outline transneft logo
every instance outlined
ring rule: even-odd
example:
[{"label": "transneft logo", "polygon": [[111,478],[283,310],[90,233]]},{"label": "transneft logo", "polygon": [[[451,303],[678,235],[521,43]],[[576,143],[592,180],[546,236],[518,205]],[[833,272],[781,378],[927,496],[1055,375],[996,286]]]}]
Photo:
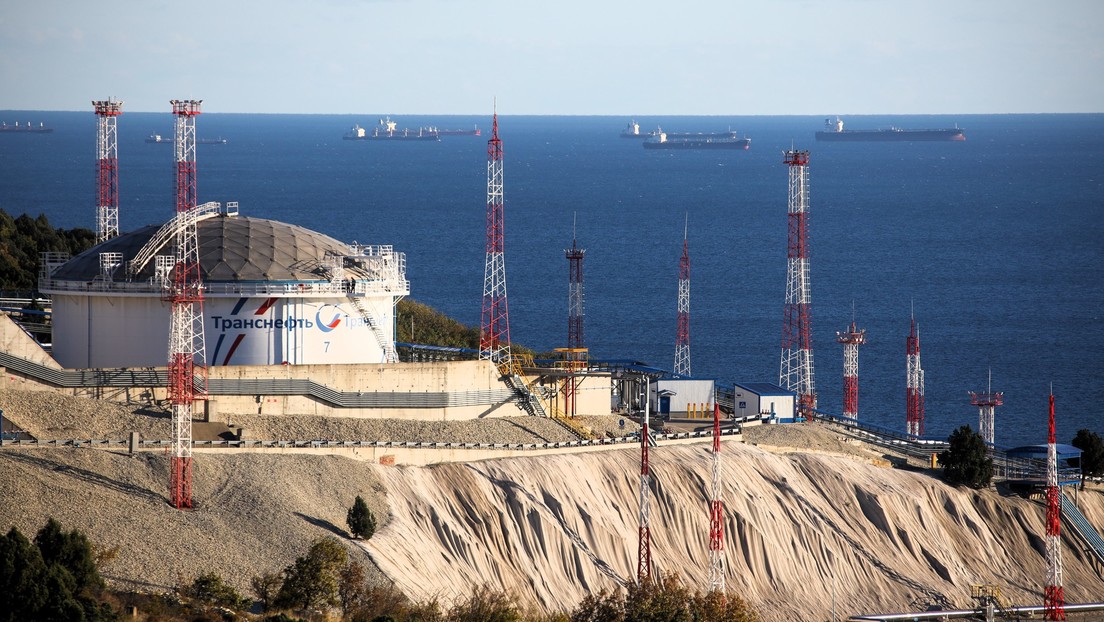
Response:
[{"label": "transneft logo", "polygon": [[[338,306],[325,304],[320,307],[316,313],[316,326],[323,332],[329,332],[335,329],[340,324],[343,313]],[[332,318],[328,321],[324,321],[322,318],[324,317],[323,312],[326,308],[332,306],[335,312]],[[325,315],[329,315],[327,312]]]}]

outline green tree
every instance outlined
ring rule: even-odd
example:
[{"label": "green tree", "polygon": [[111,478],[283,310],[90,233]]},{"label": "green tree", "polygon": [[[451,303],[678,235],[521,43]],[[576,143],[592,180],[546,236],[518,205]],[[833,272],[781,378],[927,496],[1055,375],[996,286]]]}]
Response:
[{"label": "green tree", "polygon": [[373,536],[377,525],[376,518],[362,498],[358,495],[355,499],[353,507],[348,510],[347,517],[347,524],[353,536],[369,539]]},{"label": "green tree", "polygon": [[969,425],[963,425],[955,430],[948,439],[949,447],[937,456],[944,470],[944,477],[948,483],[976,488],[986,487],[990,484],[993,473],[993,460],[988,454],[988,449],[980,434],[973,431]]},{"label": "green tree", "polygon": [[1071,444],[1082,451],[1080,463],[1083,475],[1096,477],[1104,476],[1104,440],[1096,433],[1087,429],[1081,429],[1077,433]]},{"label": "green tree", "polygon": [[50,519],[36,536],[33,544],[14,527],[0,541],[0,591],[11,604],[0,610],[0,621],[31,620],[59,621],[76,620],[91,622],[117,620],[117,614],[101,600],[104,583],[95,566],[92,548],[85,536],[76,530],[65,532],[57,521]]},{"label": "green tree", "polygon": [[46,568],[39,550],[23,534],[13,527],[0,541],[0,593],[4,594],[8,605],[0,609],[0,622],[12,622],[33,619],[45,604],[48,596],[44,580],[46,573]]},{"label": "green tree", "polygon": [[332,538],[324,537],[314,541],[306,555],[298,558],[284,570],[284,579],[275,601],[277,607],[308,609],[320,609],[339,605],[339,594],[340,573],[347,561],[347,554],[342,545]]}]

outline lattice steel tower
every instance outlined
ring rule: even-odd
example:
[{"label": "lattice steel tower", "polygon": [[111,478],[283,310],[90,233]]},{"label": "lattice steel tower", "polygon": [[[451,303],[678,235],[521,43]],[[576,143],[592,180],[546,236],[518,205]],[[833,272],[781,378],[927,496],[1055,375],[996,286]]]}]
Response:
[{"label": "lattice steel tower", "polygon": [[1066,620],[1064,605],[1064,594],[1061,552],[1060,530],[1061,518],[1061,491],[1058,484],[1054,397],[1052,391],[1049,400],[1048,456],[1047,460],[1046,525],[1047,581],[1044,593],[1044,619],[1049,620]]},{"label": "lattice steel tower", "polygon": [[641,431],[641,468],[639,510],[637,585],[650,581],[652,574],[650,524],[650,482],[649,449],[650,436],[649,429],[649,421],[650,395],[647,380],[645,376],[643,383],[645,394],[645,408]]},{"label": "lattice steel tower", "polygon": [[979,431],[986,444],[992,447],[995,441],[995,407],[1003,405],[1003,392],[991,392],[991,372],[990,370],[989,379],[989,385],[986,392],[982,393],[976,392],[969,392],[971,399],[971,404],[979,407]]},{"label": "lattice steel tower", "polygon": [[844,345],[843,401],[843,416],[858,419],[858,352],[859,346],[864,345],[866,341],[865,329],[858,329],[854,320],[846,331],[837,332],[837,341]]},{"label": "lattice steel tower", "polygon": [[684,225],[684,240],[683,251],[679,263],[678,299],[677,308],[677,330],[673,372],[686,377],[691,377],[690,352],[690,261],[688,253],[688,216],[687,221]]},{"label": "lattice steel tower", "polygon": [[906,341],[906,372],[907,376],[906,399],[906,422],[907,434],[914,436],[922,436],[924,432],[924,375],[920,359],[920,343],[919,330],[913,315],[911,320],[910,333]]},{"label": "lattice steel tower", "polygon": [[97,118],[97,244],[117,236],[119,232],[118,168],[116,119],[122,112],[122,102],[109,98],[108,100],[92,101]]},{"label": "lattice steel tower", "polygon": [[193,508],[192,489],[192,418],[194,402],[205,398],[207,390],[203,322],[203,286],[201,276],[195,208],[197,204],[195,146],[195,118],[200,112],[200,100],[171,100],[172,109],[176,119],[174,146],[176,161],[176,209],[175,266],[164,298],[171,303],[171,315],[168,360],[168,395],[172,411],[171,503],[178,509]]},{"label": "lattice steel tower", "polygon": [[573,234],[572,247],[564,251],[569,264],[568,321],[568,348],[576,349],[585,347],[584,316],[584,289],[583,262],[586,250],[577,247],[575,232],[575,224],[573,220]]},{"label": "lattice steel tower", "polygon": [[724,594],[726,587],[726,575],[724,551],[724,530],[723,526],[724,512],[724,506],[721,497],[720,452],[720,412],[719,405],[715,403],[714,408],[712,464],[712,497],[710,505],[710,531],[709,554],[710,563],[709,578],[709,589]]},{"label": "lattice steel tower", "polygon": [[503,147],[498,135],[497,110],[493,117],[492,137],[488,142],[487,177],[486,252],[482,315],[480,337],[480,359],[493,361],[501,366],[511,364],[509,328],[504,251],[503,158]]},{"label": "lattice steel tower", "polygon": [[808,164],[809,151],[784,151],[784,162],[789,169],[788,214],[788,268],[779,385],[797,395],[799,415],[809,418],[817,405],[814,381],[814,368],[811,335],[811,306],[809,270],[808,217],[809,199]]}]

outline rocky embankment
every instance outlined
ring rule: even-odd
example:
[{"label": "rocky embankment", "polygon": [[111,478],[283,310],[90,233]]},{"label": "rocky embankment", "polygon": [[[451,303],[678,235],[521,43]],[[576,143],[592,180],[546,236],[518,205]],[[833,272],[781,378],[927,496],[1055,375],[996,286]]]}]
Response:
[{"label": "rocky embankment", "polygon": [[[250,576],[283,569],[319,535],[343,536],[345,513],[357,494],[385,521],[375,537],[365,543],[349,543],[355,558],[372,567],[375,579],[394,582],[413,599],[452,598],[472,584],[491,583],[548,609],[570,609],[587,593],[628,582],[635,575],[639,502],[639,453],[634,449],[417,467],[370,464],[335,455],[275,455],[271,453],[197,454],[194,479],[197,510],[182,513],[167,506],[168,458],[164,453],[5,447],[0,453],[0,525],[33,534],[49,515],[88,534],[98,546],[120,548],[105,574],[121,587],[161,590],[213,570],[247,593]],[[951,489],[926,472],[886,468],[880,453],[817,424],[746,429],[746,443],[724,442],[721,473],[724,484],[727,584],[757,606],[766,620],[825,620],[833,601],[841,614],[913,610],[933,604],[968,608],[971,584],[998,584],[1010,602],[1039,605],[1045,574],[1042,504],[994,490]],[[710,471],[709,443],[660,447],[652,450],[651,529],[656,570],[677,573],[691,585],[704,586],[707,574]],[[344,440],[436,440],[481,441],[514,433],[520,441],[565,440],[569,432],[544,427],[548,422],[526,418],[447,424],[379,422],[262,417],[233,423],[247,429],[251,438],[330,438]],[[55,395],[0,391],[0,409],[40,438],[111,437],[136,429],[149,438],[167,437],[167,415]],[[1066,536],[1063,540],[1066,602],[1104,600],[1104,582],[1076,540]],[[1079,491],[1078,502],[1092,524],[1104,525],[1104,492]]]}]

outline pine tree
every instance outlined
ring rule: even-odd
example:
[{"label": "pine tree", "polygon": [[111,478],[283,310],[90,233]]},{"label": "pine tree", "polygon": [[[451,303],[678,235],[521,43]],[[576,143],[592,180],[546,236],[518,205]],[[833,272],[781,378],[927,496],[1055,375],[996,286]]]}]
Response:
[{"label": "pine tree", "polygon": [[1077,433],[1071,444],[1082,451],[1080,463],[1083,475],[1096,477],[1104,476],[1104,441],[1098,434],[1087,429],[1081,429]]},{"label": "pine tree", "polygon": [[361,537],[365,539],[370,539],[374,533],[376,526],[376,518],[362,498],[358,495],[355,499],[353,507],[348,511],[347,518],[347,523],[350,531],[354,537]]},{"label": "pine tree", "polygon": [[988,449],[980,433],[973,431],[969,425],[964,425],[953,431],[948,440],[949,448],[939,454],[938,459],[944,470],[944,477],[948,483],[976,488],[986,487],[990,484],[993,473],[993,460],[988,454]]}]

